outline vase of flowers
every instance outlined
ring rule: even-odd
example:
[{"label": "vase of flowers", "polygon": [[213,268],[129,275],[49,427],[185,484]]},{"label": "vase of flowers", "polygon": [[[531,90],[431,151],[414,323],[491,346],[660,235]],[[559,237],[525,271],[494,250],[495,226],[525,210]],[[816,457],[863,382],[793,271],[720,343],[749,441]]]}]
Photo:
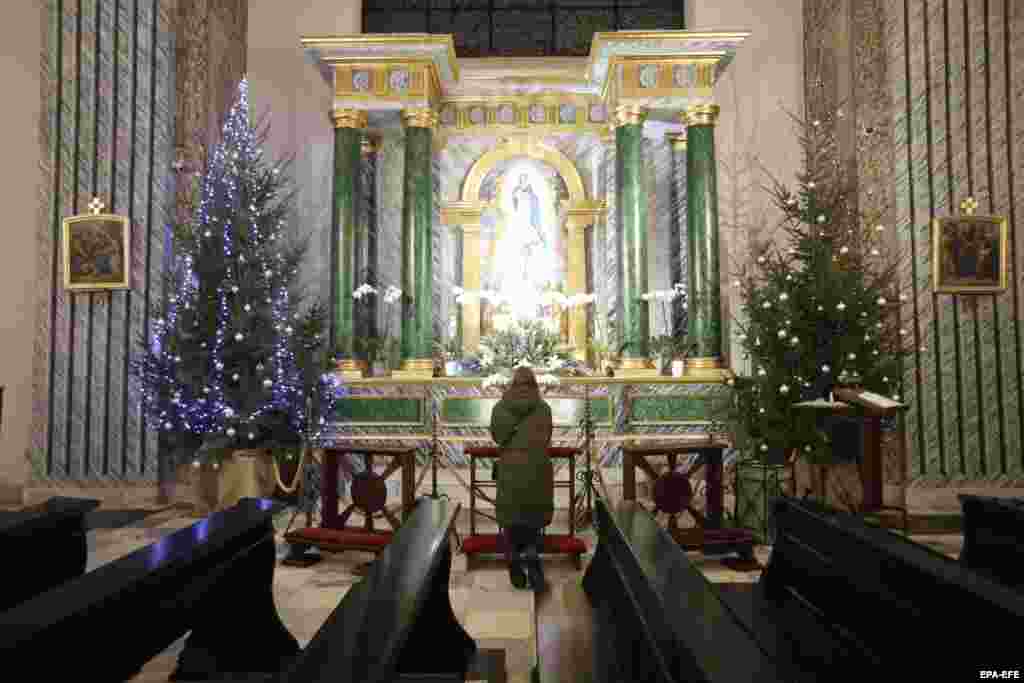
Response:
[{"label": "vase of flowers", "polygon": [[671,289],[646,292],[640,297],[645,301],[657,304],[653,318],[657,321],[660,313],[661,325],[657,326],[663,332],[651,336],[649,343],[650,358],[663,375],[681,376],[686,347],[685,334],[674,329],[674,319],[672,313],[674,309],[682,309],[680,329],[685,329],[686,294],[684,285],[675,282]]},{"label": "vase of flowers", "polygon": [[364,353],[372,369],[372,376],[386,376],[389,368],[395,367],[399,342],[390,335],[393,318],[393,307],[402,298],[402,290],[392,285],[379,289],[366,281],[352,293],[358,305],[368,305],[372,298],[379,296],[384,305],[380,311],[381,325],[377,334],[356,337],[355,346]]}]

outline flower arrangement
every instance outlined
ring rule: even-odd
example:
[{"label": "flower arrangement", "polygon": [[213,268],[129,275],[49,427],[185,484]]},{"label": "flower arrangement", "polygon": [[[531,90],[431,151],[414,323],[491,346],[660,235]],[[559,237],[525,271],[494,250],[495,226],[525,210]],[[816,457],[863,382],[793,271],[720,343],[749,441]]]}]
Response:
[{"label": "flower arrangement", "polygon": [[658,302],[663,324],[661,329],[669,331],[660,335],[652,335],[649,344],[651,358],[670,358],[684,355],[686,349],[685,344],[685,336],[673,334],[671,312],[676,305],[680,305],[684,313],[684,329],[687,297],[685,287],[680,283],[675,283],[671,289],[650,291],[641,295],[641,299],[648,302]]},{"label": "flower arrangement", "polygon": [[402,290],[392,285],[379,289],[367,282],[363,282],[352,294],[353,299],[359,304],[368,304],[371,297],[380,295],[384,306],[382,314],[383,326],[378,334],[370,334],[366,336],[359,336],[354,339],[355,344],[367,355],[369,362],[380,361],[388,362],[398,349],[398,340],[392,338],[390,333],[392,318],[391,307],[402,299]]}]

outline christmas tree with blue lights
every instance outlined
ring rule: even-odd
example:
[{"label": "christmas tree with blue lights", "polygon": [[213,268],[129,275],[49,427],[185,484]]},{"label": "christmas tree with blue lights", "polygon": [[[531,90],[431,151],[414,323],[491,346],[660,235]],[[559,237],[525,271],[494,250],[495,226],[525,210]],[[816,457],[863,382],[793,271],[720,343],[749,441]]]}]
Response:
[{"label": "christmas tree with blue lights", "polygon": [[290,238],[285,231],[293,200],[283,163],[266,161],[261,146],[266,131],[258,132],[250,122],[247,80],[242,80],[198,189],[197,208],[190,220],[174,226],[174,265],[165,276],[167,300],[154,314],[155,325],[141,355],[131,364],[142,389],[146,417],[188,449],[204,446],[199,452],[216,459],[236,449],[293,447],[321,423],[341,391],[334,376],[326,373],[326,310],[317,302],[305,306],[296,276],[308,241]]}]

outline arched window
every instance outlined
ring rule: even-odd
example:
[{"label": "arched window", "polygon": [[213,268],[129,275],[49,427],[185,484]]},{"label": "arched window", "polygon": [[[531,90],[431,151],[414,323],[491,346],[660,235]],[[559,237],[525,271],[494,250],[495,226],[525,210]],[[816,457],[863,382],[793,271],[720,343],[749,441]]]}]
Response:
[{"label": "arched window", "polygon": [[420,33],[453,34],[458,56],[466,57],[587,56],[594,32],[625,30],[682,29],[685,25],[684,1],[680,0],[368,0],[363,3],[363,30],[367,33]]}]

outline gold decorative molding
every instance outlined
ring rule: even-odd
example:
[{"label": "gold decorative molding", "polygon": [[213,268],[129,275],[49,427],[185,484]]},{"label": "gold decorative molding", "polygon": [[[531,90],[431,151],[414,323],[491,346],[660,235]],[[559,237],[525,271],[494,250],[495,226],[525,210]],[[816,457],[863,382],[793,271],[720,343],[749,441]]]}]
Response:
[{"label": "gold decorative molding", "polygon": [[346,108],[347,109],[334,109],[332,112],[332,118],[334,122],[335,128],[344,128],[365,129],[368,124],[368,116],[366,111],[362,110]]},{"label": "gold decorative molding", "polygon": [[615,129],[624,125],[642,125],[646,119],[647,111],[645,107],[634,104],[623,104],[615,107],[612,117],[612,124]]},{"label": "gold decorative molding", "polygon": [[422,107],[424,108],[402,109],[401,116],[404,125],[408,127],[429,128],[435,128],[438,123],[438,115],[432,108]]},{"label": "gold decorative molding", "polygon": [[641,378],[659,376],[661,374],[658,369],[652,367],[651,361],[645,358],[622,358],[619,364],[619,374],[625,378]]},{"label": "gold decorative molding", "polygon": [[375,135],[367,135],[362,138],[360,150],[363,156],[368,156],[379,151],[381,147],[381,140],[379,136]]},{"label": "gold decorative molding", "polygon": [[436,69],[433,63],[428,60],[406,60],[398,62],[388,59],[372,60],[368,59],[362,61],[333,64],[335,96],[345,100],[370,101],[436,98],[440,93],[440,86]]},{"label": "gold decorative molding", "polygon": [[573,229],[582,230],[595,224],[598,220],[604,216],[607,209],[607,205],[605,201],[588,200],[572,203],[567,203],[567,215],[566,219],[568,228]]},{"label": "gold decorative molding", "polygon": [[707,369],[722,368],[722,359],[719,357],[690,357],[686,359],[686,367],[689,369]]},{"label": "gold decorative molding", "polygon": [[440,207],[440,220],[443,225],[456,226],[479,226],[482,213],[486,207],[483,203],[466,201],[455,201],[446,203]]},{"label": "gold decorative molding", "polygon": [[683,115],[684,119],[684,123],[688,126],[712,126],[716,125],[720,112],[720,106],[713,104],[703,104],[689,107]]},{"label": "gold decorative molding", "polygon": [[681,150],[687,150],[687,137],[685,133],[670,133],[666,135],[666,139],[674,149]]},{"label": "gold decorative molding", "polygon": [[527,157],[550,165],[560,174],[566,185],[569,195],[569,201],[574,203],[587,199],[581,177],[574,164],[559,150],[530,137],[509,140],[481,156],[470,169],[463,183],[461,198],[463,202],[479,202],[482,183],[490,171],[499,163],[515,157]]},{"label": "gold decorative molding", "polygon": [[346,380],[357,379],[361,379],[365,376],[367,368],[365,361],[354,359],[342,359],[337,362],[337,371],[340,376]]},{"label": "gold decorative molding", "polygon": [[329,65],[351,61],[354,54],[364,55],[376,47],[379,54],[400,54],[404,55],[419,54],[429,55],[435,64],[439,63],[451,71],[450,76],[456,82],[459,78],[459,69],[452,35],[418,33],[372,34],[350,34],[311,36],[300,37],[300,43],[304,49],[315,54],[319,60]]},{"label": "gold decorative molding", "polygon": [[513,96],[450,97],[443,100],[439,108],[441,126],[449,129],[466,130],[495,129],[502,131],[554,132],[568,130],[580,132],[597,132],[606,125],[608,117],[607,106],[592,96],[553,94],[543,95],[532,94]]},{"label": "gold decorative molding", "polygon": [[434,363],[433,359],[428,358],[426,359],[408,359],[402,362],[402,368],[392,372],[392,377],[403,378],[432,378],[434,367]]}]

